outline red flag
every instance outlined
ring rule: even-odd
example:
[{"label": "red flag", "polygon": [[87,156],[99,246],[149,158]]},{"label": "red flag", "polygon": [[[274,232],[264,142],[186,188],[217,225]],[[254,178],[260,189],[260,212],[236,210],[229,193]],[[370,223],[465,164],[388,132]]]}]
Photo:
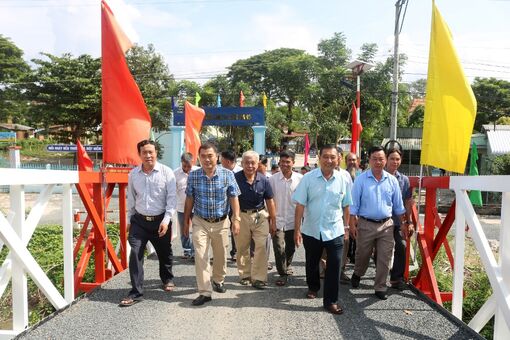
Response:
[{"label": "red flag", "polygon": [[357,147],[360,137],[362,131],[362,127],[355,104],[353,102],[352,107],[352,125],[351,146],[351,152],[356,153],[358,152]]},{"label": "red flag", "polygon": [[240,107],[244,107],[244,105],[245,97],[242,90],[240,92]]},{"label": "red flag", "polygon": [[102,110],[103,146],[103,159],[105,163],[131,164],[135,165],[140,162],[136,146],[139,141],[149,138],[151,123],[151,119],[140,91],[129,70],[124,54],[132,45],[118,24],[111,10],[104,0],[101,3],[102,12]]},{"label": "red flag", "polygon": [[201,129],[203,120],[205,116],[205,111],[202,109],[186,101],[185,104],[185,142],[186,152],[190,152],[193,157],[193,164],[195,163],[198,155],[198,150],[201,144],[200,138],[199,134]]},{"label": "red flag", "polygon": [[[93,171],[93,162],[86,151],[84,147],[78,139],[77,142],[77,156],[78,170],[81,171]],[[92,184],[86,184],[88,191],[92,198],[93,196],[93,188]]]},{"label": "red flag", "polygon": [[310,147],[309,137],[307,133],[305,136],[304,151],[304,166],[308,165],[308,159],[309,155]]}]

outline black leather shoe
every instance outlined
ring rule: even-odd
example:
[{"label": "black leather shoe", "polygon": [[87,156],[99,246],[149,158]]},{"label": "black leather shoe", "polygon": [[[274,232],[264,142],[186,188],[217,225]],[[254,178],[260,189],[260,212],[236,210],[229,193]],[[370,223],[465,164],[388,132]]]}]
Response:
[{"label": "black leather shoe", "polygon": [[384,291],[376,291],[375,293],[376,297],[382,300],[387,300],[387,293]]},{"label": "black leather shoe", "polygon": [[203,305],[203,304],[212,300],[213,299],[209,296],[199,295],[197,298],[192,301],[192,305],[197,306]]},{"label": "black leather shoe", "polygon": [[226,289],[223,283],[217,283],[213,281],[212,282],[213,290],[219,293],[225,293],[226,291]]},{"label": "black leather shoe", "polygon": [[351,284],[353,288],[358,288],[360,283],[361,277],[360,277],[353,273],[352,277],[351,278]]}]

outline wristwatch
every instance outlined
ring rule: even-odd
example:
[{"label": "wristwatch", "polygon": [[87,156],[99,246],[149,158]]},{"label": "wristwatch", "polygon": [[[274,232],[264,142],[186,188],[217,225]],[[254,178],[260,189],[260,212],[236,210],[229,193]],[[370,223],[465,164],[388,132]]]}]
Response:
[{"label": "wristwatch", "polygon": [[239,222],[241,222],[241,218],[239,216],[235,216],[234,219],[235,220]]}]

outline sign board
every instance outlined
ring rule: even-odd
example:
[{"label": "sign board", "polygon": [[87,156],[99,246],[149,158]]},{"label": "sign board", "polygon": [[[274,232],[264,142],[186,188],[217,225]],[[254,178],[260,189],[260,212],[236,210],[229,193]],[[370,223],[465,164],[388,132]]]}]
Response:
[{"label": "sign board", "polygon": [[10,142],[15,140],[16,138],[16,133],[14,132],[0,132],[0,142]]},{"label": "sign board", "polygon": [[[206,115],[202,126],[265,126],[264,111],[264,107],[203,107]],[[184,114],[182,110],[174,110],[174,126],[185,126]]]},{"label": "sign board", "polygon": [[[49,152],[76,152],[77,150],[77,146],[75,145],[63,144],[52,144],[46,146],[46,150]],[[89,153],[101,153],[102,151],[102,145],[85,145],[85,150]]]}]

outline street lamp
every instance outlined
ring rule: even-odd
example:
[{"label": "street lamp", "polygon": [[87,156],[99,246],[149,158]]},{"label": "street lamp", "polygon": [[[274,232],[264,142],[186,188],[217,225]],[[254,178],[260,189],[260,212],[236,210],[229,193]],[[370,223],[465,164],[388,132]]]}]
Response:
[{"label": "street lamp", "polygon": [[[358,121],[360,121],[361,112],[360,109],[360,75],[376,66],[364,61],[357,60],[353,60],[355,61],[350,62],[346,67],[352,70],[354,76],[356,76],[356,106]],[[360,156],[360,150],[359,139],[358,139],[356,148],[358,157]]]}]

